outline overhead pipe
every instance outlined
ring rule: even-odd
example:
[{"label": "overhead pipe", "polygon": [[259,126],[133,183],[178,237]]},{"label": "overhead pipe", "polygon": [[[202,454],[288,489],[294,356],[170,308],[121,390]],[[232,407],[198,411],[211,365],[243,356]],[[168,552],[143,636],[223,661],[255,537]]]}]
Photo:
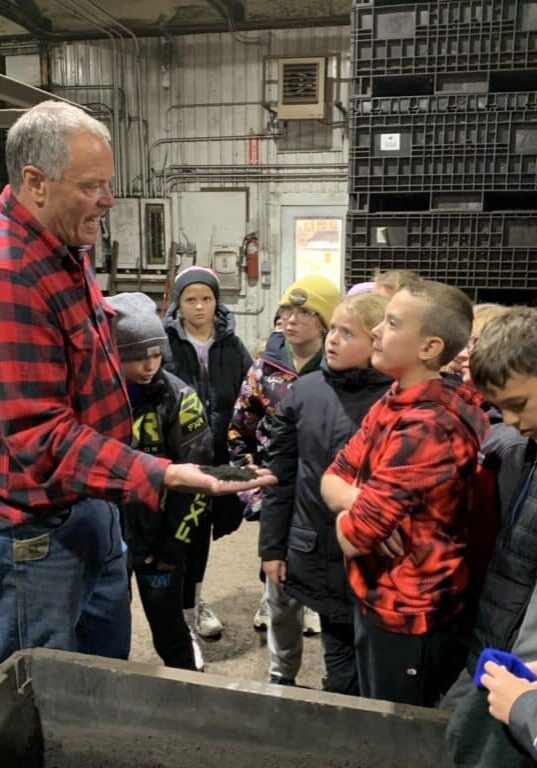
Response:
[{"label": "overhead pipe", "polygon": [[[111,45],[113,60],[114,80],[117,84],[117,53],[116,40],[113,34],[106,28],[96,23],[90,15],[86,13],[72,0],[54,0],[59,6],[70,12],[83,21],[88,21],[97,29],[105,34],[110,41]],[[118,101],[115,86],[112,91],[114,118],[112,121],[112,138],[114,150],[119,146],[118,118]],[[114,151],[114,171],[119,196],[123,195],[122,181],[120,172],[118,153]]]},{"label": "overhead pipe", "polygon": [[138,138],[142,180],[142,192],[143,196],[148,195],[147,172],[145,164],[145,151],[142,122],[145,118],[144,113],[142,96],[140,50],[138,38],[131,30],[120,22],[94,0],[86,0],[89,4],[95,8],[104,16],[110,19],[114,25],[123,31],[133,40],[135,50],[136,86],[138,107],[139,127]]},{"label": "overhead pipe", "polygon": [[[52,87],[54,91],[68,91],[72,90],[76,91],[93,90],[112,92],[112,104],[113,102],[113,92],[116,85],[106,84],[97,85],[93,84],[64,85],[53,84]],[[127,144],[126,140],[119,139],[119,145],[116,149],[119,159],[121,186],[124,193],[127,188],[127,164],[125,161],[125,155],[124,148]],[[126,96],[123,88],[117,86],[117,93],[120,98],[118,101],[118,129],[120,133],[125,124],[128,113]],[[120,43],[124,43],[124,39],[121,39]],[[109,106],[104,104],[102,106]]]}]

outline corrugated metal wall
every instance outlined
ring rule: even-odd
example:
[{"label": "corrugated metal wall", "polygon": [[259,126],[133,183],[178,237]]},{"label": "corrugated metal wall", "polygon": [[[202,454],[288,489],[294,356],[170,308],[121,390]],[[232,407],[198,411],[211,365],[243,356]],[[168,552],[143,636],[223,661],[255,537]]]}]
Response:
[{"label": "corrugated metal wall", "polygon": [[[116,158],[116,194],[121,196],[142,195],[146,197],[176,196],[178,192],[220,188],[248,187],[251,228],[259,233],[263,259],[270,259],[273,267],[272,289],[250,288],[234,308],[248,312],[266,306],[254,323],[239,315],[239,327],[251,347],[267,330],[279,295],[280,206],[285,197],[316,194],[341,200],[346,194],[347,143],[340,110],[330,105],[326,120],[334,125],[330,151],[281,152],[268,131],[277,129],[263,103],[275,104],[277,96],[277,57],[326,56],[333,87],[332,100],[348,105],[349,27],[242,33],[239,40],[229,34],[217,34],[140,40],[138,58],[132,40],[108,40],[62,44],[51,49],[51,78],[58,93],[94,107],[112,128]],[[248,165],[248,135],[259,136],[259,166]],[[181,216],[176,204],[174,218],[175,225]],[[141,90],[141,111],[138,95]]]}]

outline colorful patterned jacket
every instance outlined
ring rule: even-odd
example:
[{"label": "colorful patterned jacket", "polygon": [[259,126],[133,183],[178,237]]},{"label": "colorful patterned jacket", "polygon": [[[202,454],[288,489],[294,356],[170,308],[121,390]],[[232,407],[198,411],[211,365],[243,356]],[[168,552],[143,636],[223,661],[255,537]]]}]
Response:
[{"label": "colorful patterned jacket", "polygon": [[298,375],[294,368],[283,333],[275,332],[269,338],[266,348],[258,357],[248,371],[238,394],[228,432],[228,442],[231,460],[236,464],[262,464],[264,452],[268,438],[269,427],[277,406],[292,384],[297,379]]},{"label": "colorful patterned jacket", "polygon": [[[479,448],[488,427],[488,421],[479,406],[480,399],[473,390],[446,379],[437,379],[401,390],[396,383],[386,395],[371,408],[360,429],[338,454],[327,472],[336,474],[350,484],[356,484],[360,491],[353,507],[340,517],[342,534],[362,555],[347,561],[348,578],[365,614],[381,628],[404,634],[421,634],[448,621],[462,610],[468,579],[467,550],[468,506],[477,465]],[[397,529],[403,538],[405,555],[391,559],[378,555],[375,548]]]},{"label": "colorful patterned jacket", "polygon": [[[248,371],[240,390],[235,406],[228,433],[228,442],[231,462],[237,465],[257,464],[262,465],[266,462],[270,428],[277,406],[298,376],[318,369],[322,358],[322,349],[301,369],[300,375],[295,370],[283,332],[275,332],[269,338],[266,349],[262,352]],[[247,519],[258,519],[261,502],[261,493],[245,492],[241,497],[245,506],[244,514]]]}]

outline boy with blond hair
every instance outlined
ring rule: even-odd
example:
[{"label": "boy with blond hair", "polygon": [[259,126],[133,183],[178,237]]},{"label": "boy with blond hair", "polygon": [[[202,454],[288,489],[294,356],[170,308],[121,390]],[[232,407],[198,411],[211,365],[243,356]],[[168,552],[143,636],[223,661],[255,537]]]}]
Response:
[{"label": "boy with blond hair", "polygon": [[461,291],[448,285],[417,279],[398,292],[389,302],[383,322],[373,330],[373,366],[397,380],[385,396],[372,407],[359,430],[338,454],[322,479],[323,498],[337,517],[336,528],[339,543],[347,559],[347,575],[357,600],[355,607],[355,646],[361,696],[432,707],[458,674],[465,656],[458,630],[468,581],[466,558],[467,508],[471,481],[476,468],[479,447],[488,425],[471,391],[441,376],[439,370],[467,344],[473,320],[471,303]]}]

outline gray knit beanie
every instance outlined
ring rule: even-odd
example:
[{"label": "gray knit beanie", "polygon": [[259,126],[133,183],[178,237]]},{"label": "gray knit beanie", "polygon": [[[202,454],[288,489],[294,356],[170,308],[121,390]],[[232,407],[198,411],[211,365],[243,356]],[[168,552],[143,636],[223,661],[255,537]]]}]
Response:
[{"label": "gray knit beanie", "polygon": [[165,354],[167,349],[167,337],[153,300],[143,293],[139,292],[124,292],[111,297],[107,297],[106,300],[114,310],[116,315],[113,321],[113,329],[121,361],[128,361],[141,360],[155,353]]}]

